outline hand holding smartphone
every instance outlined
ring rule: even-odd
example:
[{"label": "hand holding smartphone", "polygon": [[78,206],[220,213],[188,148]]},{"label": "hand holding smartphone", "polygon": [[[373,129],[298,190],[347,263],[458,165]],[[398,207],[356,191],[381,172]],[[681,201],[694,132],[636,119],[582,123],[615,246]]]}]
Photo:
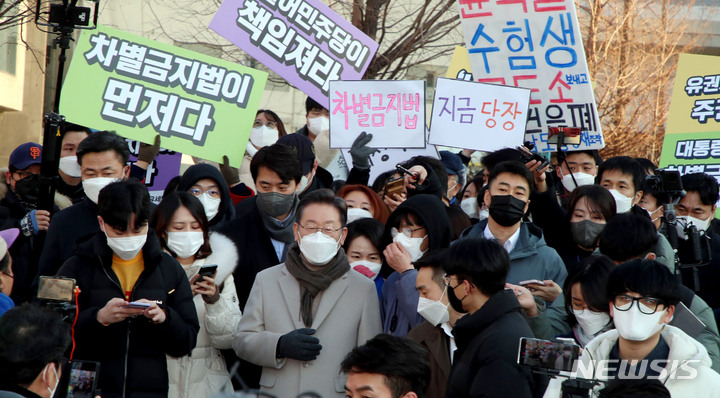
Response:
[{"label": "hand holding smartphone", "polygon": [[194,283],[196,284],[202,281],[204,281],[204,276],[206,276],[210,278],[214,277],[217,270],[218,265],[204,265],[206,266],[202,266],[198,272],[199,277],[196,279]]}]

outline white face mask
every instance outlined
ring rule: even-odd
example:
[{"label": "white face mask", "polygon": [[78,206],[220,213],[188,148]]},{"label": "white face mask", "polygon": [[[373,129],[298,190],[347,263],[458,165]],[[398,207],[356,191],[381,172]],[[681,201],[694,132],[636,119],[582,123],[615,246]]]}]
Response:
[{"label": "white face mask", "polygon": [[592,336],[601,331],[611,320],[611,318],[608,313],[591,311],[587,309],[581,310],[574,310],[573,308],[572,312],[578,322],[578,323],[585,333]]},{"label": "white face mask", "polygon": [[616,208],[617,214],[626,213],[631,210],[633,197],[628,197],[624,195],[618,191],[614,189],[610,189],[609,191],[615,199],[616,203]]},{"label": "white face mask", "polygon": [[302,254],[309,263],[316,266],[325,265],[337,254],[339,247],[339,241],[336,240],[320,231],[304,236],[300,239],[299,246]]},{"label": "white face mask", "polygon": [[251,142],[248,142],[246,146],[246,153],[250,158],[254,157],[258,150]]},{"label": "white face mask", "polygon": [[[449,321],[449,316],[448,307],[439,300],[437,301],[422,297],[420,297],[418,303],[417,312],[425,319],[434,326],[444,323]],[[446,286],[440,299],[445,295],[448,286]]]},{"label": "white face mask", "polygon": [[391,234],[393,238],[393,242],[398,243],[404,247],[409,253],[411,257],[411,262],[414,262],[421,258],[425,252],[420,249],[421,245],[423,241],[427,238],[427,235],[421,238],[413,238],[409,237],[403,233],[399,232],[396,228],[391,228]]},{"label": "white face mask", "polygon": [[[561,182],[565,189],[570,192],[573,192],[575,188],[579,186],[590,185],[594,184],[595,177],[589,174],[581,172],[563,175]],[[572,181],[574,176],[575,181],[576,182]]]},{"label": "white face mask", "polygon": [[221,198],[214,198],[208,195],[207,193],[203,192],[200,196],[196,196],[203,205],[206,216],[208,221],[212,220],[216,216],[219,211],[219,207],[221,202]]},{"label": "white face mask", "polygon": [[489,218],[489,209],[484,209],[478,212],[478,220],[481,221]]},{"label": "white face mask", "polygon": [[447,190],[447,195],[448,199],[452,199],[452,197],[450,193],[450,192],[454,190],[457,185],[457,181],[454,185]]},{"label": "white face mask", "polygon": [[[54,397],[56,391],[59,384],[59,379],[58,374],[56,368],[57,365],[53,367],[53,371],[55,375],[56,380],[55,384],[53,388],[47,387],[47,389],[50,393],[50,398]],[[46,373],[47,369],[50,365],[49,363],[44,370],[43,373],[43,382],[45,382],[45,384],[49,384],[48,383],[46,379]]]},{"label": "white face mask", "polygon": [[676,228],[678,237],[682,239],[687,240],[688,236],[684,229],[691,224],[697,228],[698,232],[702,231],[706,231],[713,217],[712,214],[707,220],[703,220],[690,216],[677,216],[676,221]]},{"label": "white face mask", "polygon": [[117,256],[124,260],[130,260],[137,256],[146,242],[147,234],[137,235],[138,236],[115,237],[111,238],[106,235],[108,245]]},{"label": "white face mask", "polygon": [[252,128],[251,133],[249,139],[256,147],[260,148],[274,144],[278,139],[278,130],[270,128],[267,126],[263,125],[261,126]]},{"label": "white face mask", "polygon": [[59,159],[59,169],[65,174],[70,177],[81,177],[81,168],[77,161],[77,156],[67,156]]},{"label": "white face mask", "polygon": [[297,187],[296,192],[301,193],[305,191],[312,181],[313,176],[311,171],[310,176],[310,177],[303,175],[300,182]]},{"label": "white face mask", "polygon": [[348,208],[347,211],[347,222],[349,223],[359,219],[366,218],[373,218],[373,215],[367,210],[360,208]]},{"label": "white face mask", "polygon": [[[360,261],[355,261],[349,264],[351,268],[352,268],[364,275],[369,277],[371,280],[375,280],[379,273],[382,265],[383,264],[379,263],[372,262],[365,260],[358,260]],[[368,275],[372,274],[372,276]]]},{"label": "white face mask", "polygon": [[616,308],[613,309],[613,322],[620,336],[627,340],[634,341],[645,341],[660,330],[665,325],[659,321],[665,316],[667,309],[661,311],[657,311],[651,315],[643,314],[639,309],[638,305],[643,305],[638,302],[634,302],[630,309],[626,311],[621,311]]},{"label": "white face mask", "polygon": [[645,209],[651,219],[652,222],[654,222],[660,218],[660,216],[653,218],[653,215],[659,211],[663,207],[661,206],[654,211],[652,211],[652,212],[647,209]]},{"label": "white face mask", "polygon": [[174,252],[178,257],[183,259],[191,257],[195,255],[204,242],[204,235],[202,231],[167,231],[167,247]]},{"label": "white face mask", "polygon": [[325,134],[329,132],[329,118],[324,116],[318,116],[320,117],[308,118],[308,128],[311,133],[316,136],[321,136],[319,135]]},{"label": "white face mask", "polygon": [[120,180],[110,177],[97,177],[88,179],[82,181],[83,189],[86,196],[93,202],[97,205],[100,191],[106,186],[113,182]]},{"label": "white face mask", "polygon": [[478,213],[477,198],[470,197],[463,200],[460,204],[460,206],[465,213],[471,218],[478,218]]}]

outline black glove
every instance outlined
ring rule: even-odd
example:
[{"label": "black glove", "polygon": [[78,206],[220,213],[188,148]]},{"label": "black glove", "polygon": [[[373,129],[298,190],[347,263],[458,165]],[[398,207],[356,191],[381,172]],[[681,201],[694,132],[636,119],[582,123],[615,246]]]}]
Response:
[{"label": "black glove", "polygon": [[154,142],[152,145],[141,142],[139,148],[137,157],[138,161],[144,161],[148,163],[152,163],[159,153],[160,149],[160,135],[158,134],[155,138]]},{"label": "black glove", "polygon": [[277,343],[276,356],[280,358],[289,358],[304,361],[308,361],[316,359],[322,348],[317,338],[311,336],[315,333],[315,329],[305,328],[301,328],[290,332],[282,336]]},{"label": "black glove", "polygon": [[363,131],[355,140],[352,145],[349,152],[352,158],[353,166],[359,170],[368,170],[370,167],[370,156],[374,153],[379,152],[379,150],[375,148],[370,148],[366,146],[372,139],[374,136]]},{"label": "black glove", "polygon": [[239,170],[229,165],[229,159],[225,154],[223,157],[223,163],[218,166],[228,186],[231,187],[236,184],[240,182],[239,174]]}]

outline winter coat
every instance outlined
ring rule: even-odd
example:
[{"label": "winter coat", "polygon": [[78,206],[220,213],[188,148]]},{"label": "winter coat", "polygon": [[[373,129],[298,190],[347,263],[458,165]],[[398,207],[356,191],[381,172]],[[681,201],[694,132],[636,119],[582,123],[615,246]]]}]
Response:
[{"label": "winter coat", "polygon": [[314,337],[318,338],[322,349],[316,360],[302,361],[288,358],[278,359],[276,351],[279,339],[283,335],[297,329],[305,328],[300,314],[301,288],[296,278],[289,272],[284,263],[258,273],[244,313],[233,339],[233,348],[239,357],[263,367],[260,382],[261,389],[277,397],[295,397],[302,392],[314,391],[324,398],[344,397],[345,376],[340,373],[340,363],[353,348],[364,343],[381,332],[377,295],[374,285],[370,279],[353,270],[349,270],[331,283],[329,287],[321,292],[311,328],[316,330]]},{"label": "winter coat", "polygon": [[130,397],[166,397],[168,393],[168,379],[166,355],[180,357],[189,354],[195,346],[199,325],[187,276],[178,262],[168,254],[162,252],[158,238],[153,231],[148,231],[147,241],[143,247],[144,268],[132,291],[130,300],[146,299],[158,302],[166,314],[166,320],[161,324],[153,324],[147,317],[139,316],[105,326],[97,321],[97,313],[112,298],[126,298],[112,266],[113,253],[108,246],[104,233],[99,232],[91,239],[79,245],[75,253],[59,270],[60,275],[75,279],[80,291],[78,302],[79,315],[75,329],[75,359],[100,361],[101,365],[98,382],[103,398]]},{"label": "winter coat", "polygon": [[226,237],[216,232],[209,237],[212,254],[206,258],[197,260],[187,267],[183,266],[188,279],[192,278],[203,265],[219,265],[214,283],[218,286],[223,285],[219,300],[213,304],[206,303],[198,293],[193,299],[200,324],[196,347],[189,356],[177,357],[167,356],[167,361],[169,380],[169,397],[186,398],[196,398],[209,397],[226,386],[232,391],[232,386],[224,358],[219,349],[231,349],[232,337],[241,316],[233,278],[231,274],[237,262],[237,252],[233,243]]},{"label": "winter coat", "polygon": [[[702,345],[679,329],[669,325],[665,325],[660,335],[665,341],[670,349],[668,357],[669,362],[666,374],[661,374],[659,379],[669,391],[673,398],[687,398],[720,397],[720,374],[710,369],[711,361],[706,350]],[[588,343],[579,359],[577,376],[587,379],[596,379],[602,381],[608,381],[607,372],[603,370],[615,365],[602,361],[608,359],[611,350],[618,340],[619,336],[617,329],[613,329],[598,336]],[[543,397],[550,398],[561,397],[561,378],[552,379]],[[603,383],[595,388],[595,392],[603,388]],[[674,366],[672,361],[677,361]]]},{"label": "winter coat", "polygon": [[428,398],[444,398],[447,387],[447,383],[451,367],[449,337],[442,328],[441,325],[435,326],[426,321],[412,329],[408,334],[408,338],[423,346],[428,351],[428,359],[430,363],[431,376],[428,388],[425,396]]},{"label": "winter coat", "polygon": [[529,369],[523,367],[517,363],[519,343],[521,337],[534,337],[532,332],[520,313],[520,304],[512,290],[503,290],[492,295],[482,307],[472,314],[464,316],[457,321],[453,330],[457,347],[451,372],[447,383],[448,387],[446,397],[451,398],[474,397],[511,397],[515,398],[530,397],[533,385]]},{"label": "winter coat", "polygon": [[[542,230],[530,222],[522,222],[520,226],[520,233],[519,238],[513,250],[509,253],[510,261],[510,268],[506,282],[517,285],[521,281],[533,279],[544,280],[551,280],[562,287],[567,276],[567,271],[561,258],[554,249],[546,245]],[[461,233],[460,239],[473,237],[481,239],[488,222],[487,218]]]},{"label": "winter coat", "polygon": [[[393,271],[386,263],[383,267],[383,274],[391,273],[383,285],[381,297],[383,326],[384,333],[399,336],[406,336],[409,330],[423,322],[423,318],[417,312],[419,296],[416,286],[417,270],[411,269],[400,274]],[[413,196],[404,201],[388,218],[385,228],[383,240],[386,245],[392,243],[391,228],[399,226],[401,217],[407,214],[412,214],[420,219],[419,221],[424,225],[428,234],[428,251],[449,247],[452,234],[451,226],[443,203],[435,196],[422,194]]]}]

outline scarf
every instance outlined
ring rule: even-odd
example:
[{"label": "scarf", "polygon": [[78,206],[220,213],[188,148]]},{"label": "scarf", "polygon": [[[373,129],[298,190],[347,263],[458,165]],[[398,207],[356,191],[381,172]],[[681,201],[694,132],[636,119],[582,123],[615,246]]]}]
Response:
[{"label": "scarf", "polygon": [[266,214],[258,208],[258,211],[261,217],[264,226],[269,235],[272,239],[286,243],[286,247],[285,251],[287,252],[287,244],[288,244],[294,241],[293,225],[295,221],[297,206],[299,202],[298,195],[295,195],[294,201],[290,212],[284,221],[280,221]]},{"label": "scarf", "polygon": [[316,271],[310,270],[303,259],[297,242],[293,242],[290,246],[285,264],[289,272],[298,282],[301,288],[301,304],[300,311],[302,319],[306,327],[311,327],[313,320],[313,316],[312,311],[314,298],[320,292],[328,288],[332,282],[344,274],[349,271],[350,267],[345,253],[342,247],[339,248],[338,253],[331,261],[322,268]]}]

